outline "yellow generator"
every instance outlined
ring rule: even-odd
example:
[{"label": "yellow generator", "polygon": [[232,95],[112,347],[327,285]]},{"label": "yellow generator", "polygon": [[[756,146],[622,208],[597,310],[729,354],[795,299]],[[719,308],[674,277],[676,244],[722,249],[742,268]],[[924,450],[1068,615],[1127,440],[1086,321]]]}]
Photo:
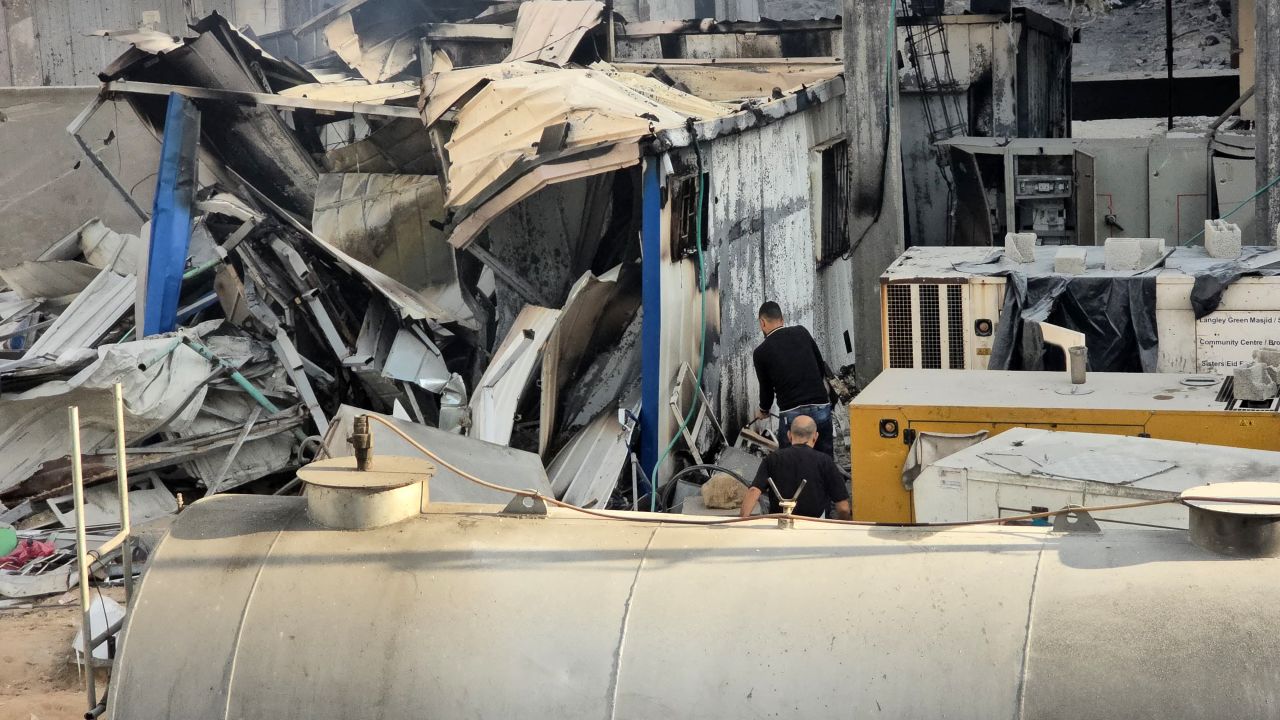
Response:
[{"label": "yellow generator", "polygon": [[853,511],[856,520],[887,522],[914,522],[913,500],[908,488],[914,466],[931,461],[929,449],[973,442],[1015,427],[1023,427],[1138,436],[1266,450],[1280,450],[1280,408],[1277,400],[1251,402],[1234,399],[1230,377],[1157,373],[1089,373],[1084,384],[1074,386],[1065,372],[886,369],[850,403]]}]

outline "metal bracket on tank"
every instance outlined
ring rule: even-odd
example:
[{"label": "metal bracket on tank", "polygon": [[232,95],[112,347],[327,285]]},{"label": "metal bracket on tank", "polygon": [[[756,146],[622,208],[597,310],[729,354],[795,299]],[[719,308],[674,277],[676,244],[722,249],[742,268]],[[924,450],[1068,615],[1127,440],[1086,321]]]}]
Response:
[{"label": "metal bracket on tank", "polygon": [[540,497],[517,495],[510,501],[499,515],[506,516],[531,517],[546,517],[548,512],[546,503]]},{"label": "metal bracket on tank", "polygon": [[1088,512],[1079,509],[1079,505],[1068,505],[1062,510],[1076,510],[1072,512],[1066,512],[1054,516],[1053,532],[1062,533],[1087,533],[1092,534],[1101,533],[1101,528]]}]

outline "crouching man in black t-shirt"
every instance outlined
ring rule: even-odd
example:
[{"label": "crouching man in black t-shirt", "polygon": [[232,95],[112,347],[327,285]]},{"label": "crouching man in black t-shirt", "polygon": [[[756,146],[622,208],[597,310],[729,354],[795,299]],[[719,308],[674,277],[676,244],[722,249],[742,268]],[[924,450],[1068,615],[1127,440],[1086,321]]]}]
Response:
[{"label": "crouching man in black t-shirt", "polygon": [[795,494],[802,481],[807,480],[794,511],[795,516],[821,517],[832,503],[836,518],[843,520],[851,519],[850,495],[844,478],[830,455],[813,449],[818,438],[817,424],[810,416],[801,415],[793,420],[788,433],[791,444],[772,453],[763,461],[751,486],[745,496],[741,510],[741,517],[749,517],[762,494],[768,492],[770,499],[771,513],[781,512],[779,502],[768,482],[771,477],[779,492],[789,499]]}]

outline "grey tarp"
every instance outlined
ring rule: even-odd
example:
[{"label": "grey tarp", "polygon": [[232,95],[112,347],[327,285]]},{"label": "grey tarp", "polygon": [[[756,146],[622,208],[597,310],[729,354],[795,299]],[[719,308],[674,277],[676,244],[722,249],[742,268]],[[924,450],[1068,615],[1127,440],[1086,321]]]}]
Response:
[{"label": "grey tarp", "polygon": [[[1060,350],[1044,346],[1037,323],[1043,321],[1085,333],[1089,370],[1111,372],[1156,371],[1159,339],[1155,320],[1157,268],[1143,272],[1104,271],[1103,247],[1089,247],[1089,271],[1081,275],[1064,275],[1053,272],[1053,254],[1040,252],[1036,262],[1022,264],[1006,260],[997,248],[984,262],[959,264],[956,270],[982,275],[1007,277],[1006,294],[989,362],[990,369],[1061,369],[1066,366]],[[1216,310],[1226,288],[1242,276],[1279,274],[1280,253],[1266,247],[1245,247],[1239,260],[1209,258],[1202,247],[1179,247],[1164,260],[1163,269],[1176,270],[1194,278],[1191,301],[1197,320]]]}]

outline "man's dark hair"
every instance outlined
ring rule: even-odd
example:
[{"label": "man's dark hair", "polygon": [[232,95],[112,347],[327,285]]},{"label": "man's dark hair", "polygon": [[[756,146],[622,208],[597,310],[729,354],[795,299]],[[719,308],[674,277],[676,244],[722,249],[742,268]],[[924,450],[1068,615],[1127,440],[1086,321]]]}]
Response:
[{"label": "man's dark hair", "polygon": [[767,301],[760,306],[758,317],[764,319],[771,321],[783,321],[783,316],[782,311],[778,303],[771,301]]}]

